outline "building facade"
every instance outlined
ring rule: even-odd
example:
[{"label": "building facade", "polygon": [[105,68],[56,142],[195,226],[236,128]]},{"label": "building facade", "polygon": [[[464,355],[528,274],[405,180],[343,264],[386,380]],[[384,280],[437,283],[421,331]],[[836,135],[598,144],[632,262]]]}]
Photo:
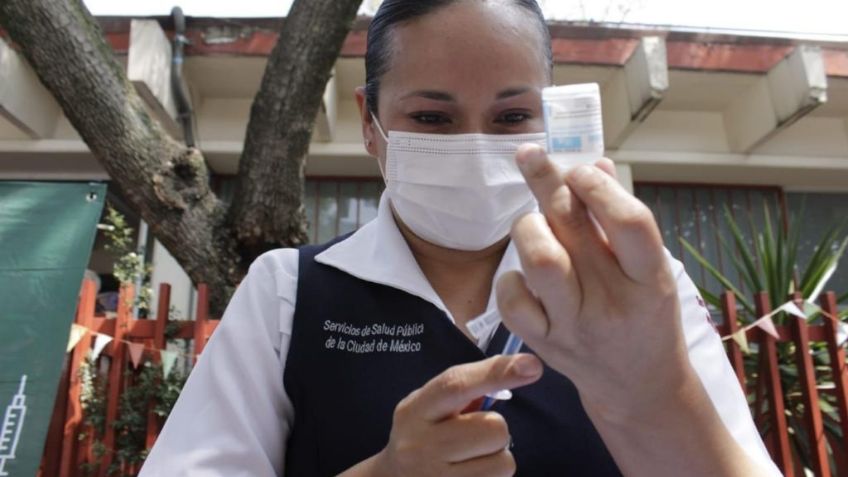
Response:
[{"label": "building facade", "polygon": [[[848,216],[848,41],[668,30],[648,26],[631,27],[552,23],[555,84],[597,82],[601,86],[607,155],[617,162],[620,180],[654,210],[670,251],[684,262],[695,280],[714,290],[718,285],[681,247],[678,236],[691,241],[722,270],[729,271],[731,260],[719,246],[725,205],[735,214],[755,217],[750,231],[762,226],[762,211],[795,211],[804,226],[802,261],[827,226]],[[216,189],[226,199],[236,172],[251,105],[279,29],[280,19],[226,19],[188,18],[188,40],[184,74],[194,113],[196,140],[208,162]],[[376,161],[365,153],[353,90],[364,83],[364,60],[367,19],[359,19],[349,34],[325,91],[306,168],[307,179],[305,199],[312,241],[320,242],[351,230],[374,217],[382,183]],[[0,180],[105,180],[109,179],[23,59],[5,43],[0,44]],[[180,133],[169,83],[171,23],[168,18],[99,18],[106,37],[154,114],[177,137]],[[154,268],[154,287],[163,280],[173,284],[172,301],[184,317],[193,315],[192,285],[177,263],[153,237],[139,237]],[[89,268],[107,275],[112,264],[99,239]],[[138,225],[138,218],[116,192],[109,199]],[[848,273],[840,268],[832,284],[839,292],[848,289]]]}]

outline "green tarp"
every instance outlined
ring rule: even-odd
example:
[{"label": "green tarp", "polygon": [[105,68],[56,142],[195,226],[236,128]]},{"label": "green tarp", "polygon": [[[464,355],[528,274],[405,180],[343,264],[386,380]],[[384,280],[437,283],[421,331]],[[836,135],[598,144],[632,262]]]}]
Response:
[{"label": "green tarp", "polygon": [[106,191],[106,185],[101,183],[73,183],[0,181],[0,418],[0,476],[35,476],[39,465],[57,389],[71,324],[73,320],[84,270],[88,263]]}]

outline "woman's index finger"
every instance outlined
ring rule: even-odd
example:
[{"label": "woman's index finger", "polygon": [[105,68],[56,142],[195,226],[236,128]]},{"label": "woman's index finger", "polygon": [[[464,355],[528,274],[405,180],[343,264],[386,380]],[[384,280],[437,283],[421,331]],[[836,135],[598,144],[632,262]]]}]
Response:
[{"label": "woman's index finger", "polygon": [[543,368],[538,358],[529,354],[517,354],[509,356],[497,356],[480,361],[453,366],[432,379],[415,393],[415,397],[408,410],[429,421],[437,422],[460,413],[465,410],[469,403],[487,394],[504,389],[511,389],[532,383],[541,376]]},{"label": "woman's index finger", "polygon": [[534,144],[524,144],[516,152],[516,161],[530,189],[543,209],[550,203],[557,190],[565,185],[564,180],[557,166],[547,159],[547,154],[543,148]]}]

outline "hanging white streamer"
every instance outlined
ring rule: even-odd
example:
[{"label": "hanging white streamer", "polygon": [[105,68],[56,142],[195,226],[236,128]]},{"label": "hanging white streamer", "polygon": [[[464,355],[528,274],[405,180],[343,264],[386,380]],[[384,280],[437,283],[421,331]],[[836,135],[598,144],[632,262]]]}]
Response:
[{"label": "hanging white streamer", "polygon": [[94,345],[92,351],[92,360],[96,360],[99,356],[103,350],[113,339],[112,337],[107,335],[101,334],[97,334]]},{"label": "hanging white streamer", "polygon": [[163,368],[163,374],[166,379],[168,377],[174,365],[178,355],[177,352],[169,350],[160,350],[160,355]]},{"label": "hanging white streamer", "polygon": [[66,348],[66,352],[70,352],[79,342],[85,335],[88,330],[87,328],[77,324],[72,324],[68,342]]},{"label": "hanging white streamer", "polygon": [[836,330],[837,338],[837,344],[840,346],[848,340],[848,324],[841,322],[839,322]]},{"label": "hanging white streamer", "polygon": [[785,303],[776,309],[775,312],[784,311],[790,314],[805,320],[809,317],[794,303],[795,302],[790,301]]}]

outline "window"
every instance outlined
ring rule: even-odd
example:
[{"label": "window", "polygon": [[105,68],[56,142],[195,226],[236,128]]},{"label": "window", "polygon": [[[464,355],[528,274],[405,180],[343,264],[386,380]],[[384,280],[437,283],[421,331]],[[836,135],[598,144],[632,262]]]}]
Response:
[{"label": "window", "polygon": [[383,180],[365,179],[318,179],[307,179],[305,186],[304,204],[309,225],[308,231],[310,243],[322,243],[340,235],[356,230],[362,225],[376,217],[378,204],[384,185]]},{"label": "window", "polygon": [[[304,192],[304,204],[308,227],[309,243],[323,243],[336,237],[353,231],[376,217],[379,199],[384,187],[383,179],[363,178],[306,178]],[[236,182],[234,176],[213,176],[213,189],[225,202],[229,202],[233,196]]]},{"label": "window", "polygon": [[652,209],[662,232],[665,245],[675,257],[683,262],[687,271],[695,283],[716,294],[722,292],[722,286],[684,248],[679,239],[680,236],[697,248],[706,259],[746,294],[753,292],[744,288],[739,275],[735,273],[733,259],[721,244],[722,237],[732,247],[732,236],[724,218],[724,211],[727,207],[752,245],[753,230],[760,230],[764,225],[764,209],[768,208],[773,221],[777,220],[777,212],[783,209],[784,198],[781,189],[774,187],[752,187],[697,185],[681,185],[657,183],[636,183],[635,195]]},{"label": "window", "polygon": [[[799,267],[803,270],[825,232],[835,225],[844,225],[848,216],[848,193],[815,193],[787,192],[786,195],[788,207],[793,218],[801,221],[802,227],[798,255]],[[824,289],[836,291],[837,296],[848,292],[848,262],[844,255],[834,275]],[[846,237],[844,228],[841,237]]]}]

